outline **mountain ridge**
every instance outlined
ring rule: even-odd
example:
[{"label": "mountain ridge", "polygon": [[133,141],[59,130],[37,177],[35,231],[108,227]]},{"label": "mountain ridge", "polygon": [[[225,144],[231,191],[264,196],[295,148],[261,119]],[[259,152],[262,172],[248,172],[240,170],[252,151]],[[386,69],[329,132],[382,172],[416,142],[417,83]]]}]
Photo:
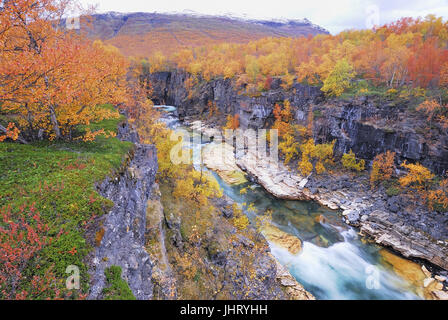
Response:
[{"label": "mountain ridge", "polygon": [[[219,16],[185,13],[131,12],[133,13],[107,12],[90,15],[92,19],[90,26],[83,28],[89,38],[102,40],[119,48],[122,53],[128,56],[148,56],[158,51],[167,54],[182,48],[202,46],[208,44],[215,44],[224,42],[235,43],[243,43],[267,37],[297,37],[330,33],[325,29],[316,25],[307,19],[249,19],[226,15]],[[82,26],[89,25],[82,22]]]}]

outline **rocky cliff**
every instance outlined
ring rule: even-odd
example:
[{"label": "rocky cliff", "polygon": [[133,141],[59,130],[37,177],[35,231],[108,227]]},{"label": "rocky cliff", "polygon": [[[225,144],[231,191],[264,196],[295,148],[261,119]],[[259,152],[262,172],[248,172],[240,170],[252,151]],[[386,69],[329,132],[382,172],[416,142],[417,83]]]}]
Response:
[{"label": "rocky cliff", "polygon": [[295,83],[289,91],[282,88],[280,79],[274,79],[270,90],[262,93],[257,98],[237,93],[242,88],[237,88],[231,79],[218,79],[208,82],[202,81],[189,93],[185,87],[185,81],[191,76],[181,71],[155,73],[149,76],[154,88],[153,100],[157,104],[165,104],[177,106],[180,118],[191,117],[206,119],[209,101],[215,104],[223,116],[215,120],[220,124],[224,123],[226,114],[240,114],[241,128],[263,128],[273,122],[273,110],[275,103],[288,99],[291,103],[297,124],[307,125],[310,112],[313,116],[314,139],[319,143],[336,140],[335,152],[339,155],[352,149],[358,157],[371,161],[377,154],[390,150],[396,152],[399,161],[419,162],[428,167],[438,174],[444,174],[448,168],[448,131],[441,128],[426,129],[428,126],[424,116],[414,111],[408,102],[398,103],[372,97],[363,97],[346,100],[326,100],[319,88]]},{"label": "rocky cliff", "polygon": [[88,299],[101,299],[103,290],[105,286],[105,280],[104,269],[114,265],[119,266],[123,269],[122,276],[126,281],[137,299],[144,300],[152,299],[153,287],[151,279],[152,271],[152,263],[145,248],[146,210],[147,205],[158,168],[156,148],[152,145],[140,145],[136,132],[130,129],[128,123],[123,123],[119,128],[118,138],[135,143],[134,151],[129,156],[120,173],[107,179],[98,186],[99,193],[114,202],[112,210],[99,221],[99,229],[96,235],[96,247],[90,270],[91,278],[91,291]]}]

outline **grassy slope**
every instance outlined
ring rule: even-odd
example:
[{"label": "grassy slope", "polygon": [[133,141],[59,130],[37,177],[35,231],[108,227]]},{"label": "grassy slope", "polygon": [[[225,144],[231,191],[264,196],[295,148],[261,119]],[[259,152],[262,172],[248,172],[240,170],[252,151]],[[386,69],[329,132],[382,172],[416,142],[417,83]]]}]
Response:
[{"label": "grassy slope", "polygon": [[[94,184],[102,180],[109,174],[120,167],[125,156],[132,147],[131,143],[120,141],[116,138],[107,139],[98,136],[97,141],[91,143],[77,142],[66,143],[60,142],[42,142],[29,145],[22,145],[15,143],[0,143],[0,207],[10,206],[17,208],[22,205],[31,205],[35,202],[35,207],[41,214],[45,222],[51,226],[52,234],[56,235],[61,229],[65,231],[58,241],[43,250],[38,261],[33,261],[26,271],[27,275],[44,274],[45,270],[54,265],[57,279],[61,281],[63,288],[67,275],[65,271],[68,265],[77,265],[81,271],[81,284],[83,293],[88,291],[88,281],[87,268],[83,261],[90,249],[84,237],[85,230],[94,217],[104,214],[112,204],[109,200],[103,198],[96,192]],[[116,131],[118,122],[123,119],[105,121],[91,126],[92,129],[103,128]],[[37,271],[34,267],[37,263],[41,266]]]}]

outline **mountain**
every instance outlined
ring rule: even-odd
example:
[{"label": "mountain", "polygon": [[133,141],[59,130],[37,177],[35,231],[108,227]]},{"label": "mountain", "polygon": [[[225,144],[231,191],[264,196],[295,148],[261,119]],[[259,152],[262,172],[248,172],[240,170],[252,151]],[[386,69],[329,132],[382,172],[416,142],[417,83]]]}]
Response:
[{"label": "mountain", "polygon": [[225,42],[242,43],[266,37],[296,37],[312,35],[323,33],[328,34],[327,30],[313,24],[308,19],[298,20],[252,20],[227,16],[211,16],[186,13],[169,14],[159,13],[124,13],[111,12],[93,15],[89,27],[85,27],[84,31],[93,39],[100,39],[119,48],[126,56],[148,56],[156,51],[160,51],[166,54],[184,47],[198,46],[209,44]]}]

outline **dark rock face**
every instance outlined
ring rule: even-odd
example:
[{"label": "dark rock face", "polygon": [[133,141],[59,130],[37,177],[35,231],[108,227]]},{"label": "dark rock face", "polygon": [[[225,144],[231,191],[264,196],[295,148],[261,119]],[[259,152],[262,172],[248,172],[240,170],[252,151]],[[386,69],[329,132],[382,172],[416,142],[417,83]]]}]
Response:
[{"label": "dark rock face", "polygon": [[101,299],[105,281],[104,269],[112,265],[121,266],[123,271],[122,276],[128,283],[136,299],[145,300],[152,298],[153,285],[151,280],[152,264],[145,248],[146,208],[158,168],[156,148],[152,145],[141,145],[137,143],[138,137],[135,131],[130,130],[128,124],[119,127],[119,138],[136,143],[135,149],[129,163],[125,165],[124,171],[117,177],[107,179],[97,187],[101,194],[115,203],[114,207],[104,218],[102,225],[104,235],[99,246],[95,250],[93,261],[90,272],[91,276],[91,290],[89,299]]},{"label": "dark rock face", "polygon": [[315,140],[320,143],[336,140],[335,152],[338,156],[352,149],[358,157],[371,161],[375,156],[388,150],[396,152],[400,163],[406,160],[412,162],[420,162],[438,174],[444,174],[448,168],[448,131],[441,129],[429,138],[425,136],[427,124],[424,117],[418,113],[410,111],[407,105],[394,105],[388,102],[380,102],[366,97],[353,99],[349,101],[326,101],[319,88],[295,83],[291,89],[286,91],[282,89],[278,79],[274,79],[270,90],[256,97],[239,94],[231,79],[216,79],[208,82],[202,81],[189,93],[185,87],[185,82],[190,75],[181,71],[156,73],[149,76],[154,88],[153,101],[157,104],[166,104],[178,107],[179,118],[192,117],[198,118],[208,113],[208,102],[215,103],[222,116],[213,120],[220,125],[225,124],[225,117],[230,114],[239,114],[241,127],[255,129],[268,127],[274,121],[273,110],[275,103],[290,100],[297,124],[306,126],[311,112],[313,116],[313,132]]},{"label": "dark rock face", "polygon": [[418,162],[428,167],[438,174],[444,174],[448,168],[448,132],[438,132],[438,142],[427,138],[423,129],[427,125],[420,115],[408,111],[406,106],[392,106],[356,101],[351,101],[327,108],[322,118],[316,120],[315,135],[322,140],[336,140],[335,152],[341,154],[352,149],[358,157],[371,161],[375,156],[388,150],[395,151],[401,161]]}]

